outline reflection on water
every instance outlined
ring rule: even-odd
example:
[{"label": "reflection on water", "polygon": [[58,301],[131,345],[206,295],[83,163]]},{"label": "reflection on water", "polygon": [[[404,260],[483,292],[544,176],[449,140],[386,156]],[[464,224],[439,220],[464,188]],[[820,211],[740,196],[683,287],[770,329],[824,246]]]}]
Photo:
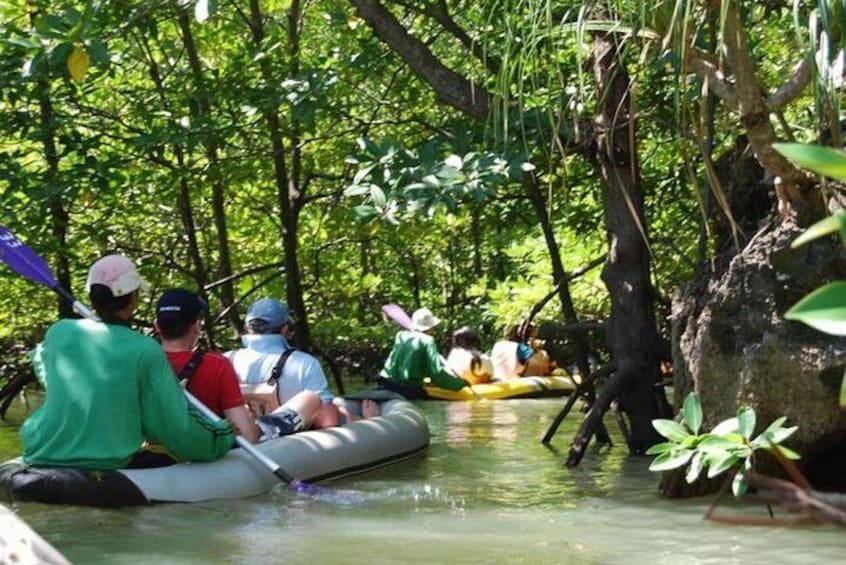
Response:
[{"label": "reflection on water", "polygon": [[[585,563],[642,564],[807,563],[811,555],[817,563],[840,563],[846,550],[846,536],[834,529],[787,530],[772,528],[731,528],[702,521],[707,500],[669,502],[656,497],[656,477],[647,471],[648,460],[627,458],[623,447],[589,449],[580,467],[570,471],[562,465],[577,422],[567,420],[552,443],[562,452],[545,448],[539,442],[562,400],[511,400],[468,403],[433,402],[423,404],[434,436],[427,457],[325,486],[354,490],[360,498],[353,504],[338,504],[331,499],[298,495],[282,485],[265,498],[186,505],[175,504],[120,510],[51,507],[31,504],[17,505],[16,510],[35,528],[76,563],[244,563]],[[765,512],[754,507],[743,507],[743,513]],[[0,427],[0,438],[10,430]]]}]

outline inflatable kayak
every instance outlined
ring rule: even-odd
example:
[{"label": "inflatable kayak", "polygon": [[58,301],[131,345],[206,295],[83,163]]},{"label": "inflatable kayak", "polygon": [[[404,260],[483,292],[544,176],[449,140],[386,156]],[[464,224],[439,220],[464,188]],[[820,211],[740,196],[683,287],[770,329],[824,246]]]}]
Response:
[{"label": "inflatable kayak", "polygon": [[[157,468],[98,471],[58,468],[31,468],[16,459],[0,465],[0,496],[5,499],[94,506],[125,506],[164,502],[198,502],[213,499],[230,499],[256,496],[266,493],[281,483],[279,479],[241,449],[234,449],[220,460],[209,463],[186,463]],[[368,471],[420,455],[428,448],[430,436],[426,420],[417,408],[405,400],[390,400],[382,404],[380,416],[333,428],[303,432],[257,444],[256,448],[278,463],[287,473],[304,482],[323,481]]]},{"label": "inflatable kayak", "polygon": [[575,385],[569,376],[534,376],[532,377],[524,377],[475,385],[472,391],[466,387],[458,391],[454,391],[433,387],[424,387],[429,396],[434,399],[447,400],[473,401],[480,399],[538,398],[564,396],[575,390]]}]

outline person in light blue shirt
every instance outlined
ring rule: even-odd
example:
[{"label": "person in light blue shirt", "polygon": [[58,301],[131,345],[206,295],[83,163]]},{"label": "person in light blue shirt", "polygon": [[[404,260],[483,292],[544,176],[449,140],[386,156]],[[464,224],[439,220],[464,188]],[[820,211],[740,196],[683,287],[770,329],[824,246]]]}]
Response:
[{"label": "person in light blue shirt", "polygon": [[[280,301],[270,298],[262,298],[253,303],[249,308],[246,319],[246,333],[241,337],[243,348],[225,353],[233,365],[241,383],[247,385],[255,385],[267,382],[282,354],[292,349],[287,339],[293,323],[288,307]],[[320,363],[312,355],[293,349],[285,362],[278,380],[277,396],[279,405],[284,405],[303,391],[310,391],[320,397],[320,405],[312,424],[314,428],[323,428],[338,425],[341,418],[338,408],[333,402],[334,395],[328,390],[328,383]]]}]

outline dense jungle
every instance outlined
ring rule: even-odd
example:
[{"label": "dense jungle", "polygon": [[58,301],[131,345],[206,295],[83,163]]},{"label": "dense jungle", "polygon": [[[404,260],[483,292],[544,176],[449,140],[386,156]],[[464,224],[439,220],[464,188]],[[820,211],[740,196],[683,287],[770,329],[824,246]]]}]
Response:
[{"label": "dense jungle", "polygon": [[[844,276],[842,246],[829,236],[795,249],[790,245],[805,229],[841,208],[842,184],[795,164],[772,146],[779,141],[841,147],[846,7],[839,1],[580,2],[541,0],[264,0],[73,1],[5,0],[0,12],[0,222],[45,258],[62,286],[83,297],[86,270],[97,257],[117,251],[133,258],[153,288],[135,318],[150,333],[153,300],[166,287],[196,288],[209,300],[208,341],[222,350],[236,344],[246,306],[261,295],[284,299],[295,316],[297,346],[318,356],[338,393],[372,381],[388,353],[396,326],[382,318],[382,305],[427,306],[445,321],[437,336],[444,350],[450,331],[465,325],[478,328],[487,348],[511,325],[532,317],[555,363],[596,386],[583,422],[572,438],[568,463],[577,465],[608,409],[621,416],[630,454],[641,454],[664,439],[651,421],[677,415],[688,392],[698,393],[708,426],[735,415],[744,405],[756,409],[760,430],[781,415],[798,428],[787,444],[803,456],[799,467],[817,488],[841,489],[846,417],[839,404],[846,342],[783,317],[808,292]],[[69,303],[0,267],[1,386],[28,372],[26,353],[58,317],[74,316]],[[667,495],[688,495],[714,489],[668,473],[661,485]],[[780,474],[777,460],[763,461],[764,469]]]}]

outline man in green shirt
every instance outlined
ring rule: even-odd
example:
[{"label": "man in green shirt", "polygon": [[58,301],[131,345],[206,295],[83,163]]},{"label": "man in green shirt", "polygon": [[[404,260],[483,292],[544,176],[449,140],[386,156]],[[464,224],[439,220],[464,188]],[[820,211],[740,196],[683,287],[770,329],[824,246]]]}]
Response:
[{"label": "man in green shirt", "polygon": [[463,379],[452,374],[446,369],[433,337],[428,333],[441,321],[426,308],[420,308],[413,313],[411,319],[411,331],[404,330],[397,333],[393,347],[378,378],[378,386],[395,392],[409,399],[420,399],[429,397],[423,387],[427,379],[433,386],[449,390],[459,390],[469,384]]},{"label": "man in green shirt", "polygon": [[189,405],[159,344],[151,338],[140,335],[129,327],[129,321],[138,301],[138,290],[148,288],[130,260],[120,255],[109,255],[94,263],[89,272],[86,286],[92,303],[102,321],[63,319],[51,326],[32,355],[35,372],[46,391],[43,405],[31,415],[21,428],[24,462],[32,466],[59,467],[106,470],[142,465],[139,451],[145,441],[161,444],[176,458],[194,461],[213,461],[224,455],[234,444],[233,431],[226,422],[211,423]]}]

